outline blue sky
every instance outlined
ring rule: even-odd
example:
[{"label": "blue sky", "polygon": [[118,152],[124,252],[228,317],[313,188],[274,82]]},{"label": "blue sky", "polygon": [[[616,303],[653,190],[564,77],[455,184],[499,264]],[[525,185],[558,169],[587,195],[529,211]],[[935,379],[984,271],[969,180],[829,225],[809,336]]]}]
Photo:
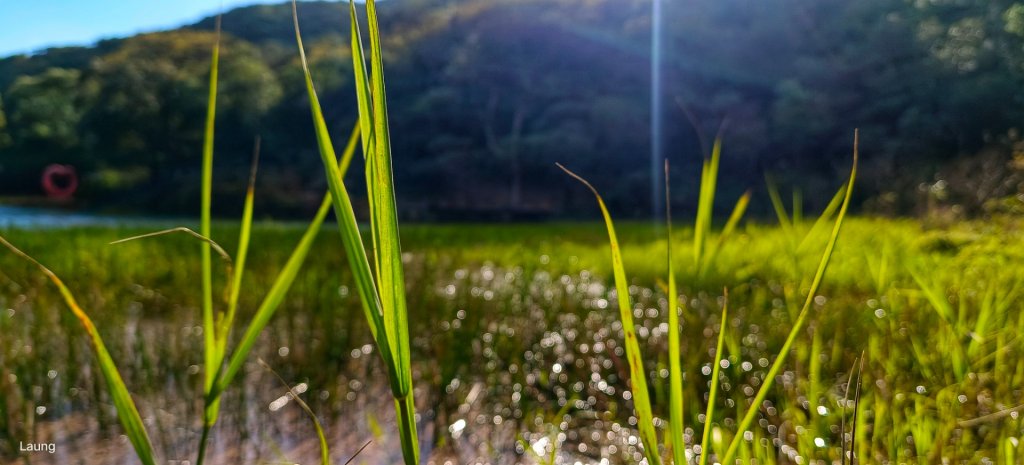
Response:
[{"label": "blue sky", "polygon": [[27,53],[51,46],[91,44],[102,38],[121,37],[137,33],[166,29],[189,23],[224,9],[256,3],[277,3],[283,0],[10,0],[0,0],[0,57],[18,53]]}]

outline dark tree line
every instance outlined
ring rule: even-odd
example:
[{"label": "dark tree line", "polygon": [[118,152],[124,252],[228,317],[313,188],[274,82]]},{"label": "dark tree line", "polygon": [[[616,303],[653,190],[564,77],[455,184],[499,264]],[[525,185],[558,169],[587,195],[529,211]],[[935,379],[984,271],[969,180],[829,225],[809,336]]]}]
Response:
[{"label": "dark tree line", "polygon": [[[722,198],[734,198],[748,188],[762,189],[765,172],[789,187],[800,188],[812,206],[827,200],[848,165],[853,128],[861,128],[864,170],[860,199],[868,208],[895,213],[912,212],[942,184],[944,200],[980,212],[986,200],[1019,194],[1020,130],[1024,119],[1024,4],[1005,0],[767,0],[694,0],[665,2],[665,148],[672,162],[680,208],[693,203],[701,151],[725,120]],[[618,211],[640,215],[648,211],[650,4],[632,0],[410,0],[381,4],[399,202],[408,218],[528,218],[578,214],[590,201],[552,166],[557,160],[591,177]],[[2,59],[0,69],[0,196],[39,195],[39,173],[48,163],[71,163],[82,175],[81,203],[94,208],[158,212],[191,212],[197,203],[200,153],[213,17],[180,29]],[[264,140],[258,202],[265,213],[299,215],[314,207],[324,189],[291,28],[289,4],[245,7],[225,13],[217,134],[217,186],[222,198],[241,195],[254,137]],[[299,11],[313,71],[329,122],[341,146],[355,119],[346,9],[340,3],[302,2]],[[220,212],[234,214],[234,204],[224,201]]]}]

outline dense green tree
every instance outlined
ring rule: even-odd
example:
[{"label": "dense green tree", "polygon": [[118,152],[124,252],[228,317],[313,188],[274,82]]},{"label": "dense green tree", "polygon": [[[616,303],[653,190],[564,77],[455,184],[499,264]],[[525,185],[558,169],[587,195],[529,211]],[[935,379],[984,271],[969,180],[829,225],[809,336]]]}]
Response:
[{"label": "dense green tree", "polygon": [[14,142],[23,151],[46,156],[58,155],[78,146],[80,139],[78,127],[87,104],[88,97],[81,86],[81,71],[57,68],[51,68],[41,74],[33,76],[23,76],[15,80],[7,92],[7,98]]},{"label": "dense green tree", "polygon": [[[176,203],[167,194],[187,195],[194,193],[179,187],[192,185],[198,169],[206,102],[210,55],[216,36],[210,32],[177,31],[138,36],[127,41],[117,50],[94,61],[88,71],[87,82],[97,90],[96,103],[86,116],[85,129],[91,137],[90,150],[104,155],[102,161],[105,168],[148,173],[138,181],[144,181],[152,198],[137,198],[141,201]],[[282,93],[277,78],[262,61],[258,50],[250,44],[222,36],[217,131],[232,136],[217,139],[218,163],[230,166],[247,164],[249,149],[267,111],[277,103]],[[245,173],[244,167],[234,172]]]}]

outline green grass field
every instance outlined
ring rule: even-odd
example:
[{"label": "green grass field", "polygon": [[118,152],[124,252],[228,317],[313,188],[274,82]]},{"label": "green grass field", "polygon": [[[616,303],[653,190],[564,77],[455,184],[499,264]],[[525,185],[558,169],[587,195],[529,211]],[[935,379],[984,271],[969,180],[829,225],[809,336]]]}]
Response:
[{"label": "green grass field", "polygon": [[[1023,317],[1019,306],[1022,254],[1018,221],[1009,219],[930,227],[913,220],[851,218],[847,222],[807,324],[744,440],[738,458],[759,463],[839,463],[844,430],[860,463],[1017,463],[1022,425],[1017,413],[1024,376]],[[414,377],[422,458],[435,463],[535,463],[554,457],[561,463],[635,463],[641,459],[604,227],[596,223],[533,225],[407,225],[402,230]],[[169,460],[190,460],[202,410],[202,345],[198,255],[194,239],[181,236],[113,245],[108,242],[143,232],[130,228],[3,230],[3,235],[58,273],[92,316],[138,405],[158,455]],[[805,223],[785,227],[746,223],[724,244],[712,269],[699,279],[692,273],[692,230],[677,227],[673,249],[683,310],[681,344],[688,454],[694,455],[705,425],[711,425],[711,452],[722,454],[801,306],[828,233]],[[400,456],[387,384],[337,235],[323,231],[282,306],[256,343],[254,352],[296,386],[332,436],[332,456],[338,464],[368,440],[374,441],[359,458],[367,463],[396,463]],[[18,457],[19,441],[57,442],[70,457],[83,458],[74,447],[130,456],[82,331],[43,276],[13,255],[0,253],[0,436],[3,461]],[[311,461],[318,457],[309,422],[288,405],[287,393],[252,358],[244,369],[242,388],[226,393],[211,444],[211,463]],[[668,337],[664,232],[647,223],[617,227],[659,436],[668,433]],[[239,321],[248,321],[302,232],[291,225],[257,224],[239,299]],[[714,419],[703,416],[717,338],[723,286],[729,288],[729,315]],[[864,353],[859,402],[845,387]],[[214,224],[214,238],[239,237],[233,226]],[[215,265],[215,290],[224,278]],[[50,463],[34,454],[31,463]]]}]

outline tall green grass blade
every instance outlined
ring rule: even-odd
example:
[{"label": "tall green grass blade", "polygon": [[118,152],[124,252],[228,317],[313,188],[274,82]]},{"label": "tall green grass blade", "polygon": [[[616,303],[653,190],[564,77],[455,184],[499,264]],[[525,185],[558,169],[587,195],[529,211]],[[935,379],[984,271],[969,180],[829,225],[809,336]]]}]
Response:
[{"label": "tall green grass blade", "polygon": [[227,366],[217,375],[217,381],[208,394],[209,400],[216,400],[231,382],[243,365],[256,340],[279,306],[296,277],[318,234],[322,224],[330,209],[329,200],[325,198],[312,221],[308,227],[283,268],[274,281],[269,292],[260,305],[231,356]]},{"label": "tall green grass blade", "polygon": [[709,398],[705,416],[704,429],[701,442],[701,452],[700,465],[706,465],[710,454],[710,443],[714,414],[716,406],[720,374],[721,362],[725,346],[724,339],[727,325],[728,299],[728,289],[723,289],[723,302],[722,315],[719,334],[717,342],[713,368],[712,369],[711,382],[709,390]]},{"label": "tall green grass blade", "polygon": [[625,348],[630,371],[630,378],[632,385],[634,407],[638,421],[637,425],[644,448],[644,453],[650,465],[658,465],[662,463],[659,453],[645,371],[633,321],[628,282],[625,273],[620,249],[612,219],[602,198],[596,189],[588,181],[561,165],[556,165],[565,172],[582,183],[595,195],[607,228],[612,258],[614,279],[618,298],[618,302],[625,341]]},{"label": "tall green grass blade", "polygon": [[[398,390],[393,389],[403,455],[409,465],[419,464],[418,438],[413,395],[407,306],[405,294],[405,284],[393,178],[392,162],[381,43],[375,1],[369,0],[365,4],[369,31],[371,72],[370,77],[371,112],[360,113],[360,120],[371,119],[373,129],[372,152],[367,154],[368,164],[372,165],[371,179],[368,185],[372,215],[372,222],[378,278],[377,285],[383,311],[384,321],[395,367],[389,374],[391,378],[396,378]],[[350,0],[350,11],[355,4]],[[352,16],[353,25],[358,20]]]},{"label": "tall green grass blade", "polygon": [[[388,367],[392,366],[391,353],[383,321],[383,313],[375,284],[349,195],[343,183],[341,174],[335,165],[337,160],[308,67],[302,42],[297,17],[297,5],[293,2],[293,19],[300,56],[319,150],[326,173],[331,200],[341,235],[342,241],[355,281],[365,315],[369,323],[372,334]],[[361,127],[363,123],[359,122],[356,127]],[[366,146],[364,133],[364,148]]]},{"label": "tall green grass blade", "polygon": [[[366,67],[366,59],[354,2],[349,1],[350,23],[350,47],[352,54],[357,102],[358,123],[363,134],[362,147],[365,161],[365,173],[367,189],[371,190],[376,176],[375,172],[376,164],[371,161],[375,152],[374,143],[375,137],[368,73]],[[381,268],[377,242],[379,235],[377,231],[377,203],[373,201],[373,194],[370,192],[369,215],[373,250],[374,270],[377,284],[381,282]]]},{"label": "tall green grass blade", "polygon": [[238,249],[235,257],[237,261],[234,272],[231,276],[227,313],[220,325],[220,329],[218,333],[218,351],[217,355],[218,367],[222,362],[226,352],[226,348],[237,309],[239,296],[246,263],[251,234],[254,205],[254,194],[260,147],[260,140],[257,136],[254,148],[249,180],[245,198],[239,236]]},{"label": "tall green grass blade", "polygon": [[679,300],[676,280],[673,263],[672,240],[673,242],[668,159],[665,163],[665,178],[667,245],[668,289],[669,355],[670,390],[670,432],[674,463],[678,465],[686,465],[685,423],[683,391],[683,371],[681,365],[680,332],[679,313],[681,308]]},{"label": "tall green grass blade", "polygon": [[706,159],[702,166],[701,182],[699,193],[697,214],[695,224],[694,249],[695,268],[699,275],[706,265],[706,243],[711,230],[711,225],[717,181],[718,168],[720,163],[722,140],[719,136],[714,143],[710,159]]},{"label": "tall green grass blade", "polygon": [[[207,109],[202,154],[201,209],[200,234],[205,237],[211,237],[211,218],[212,180],[214,141],[214,131],[216,115],[216,104],[218,84],[220,44],[220,31],[221,19],[218,15],[216,22],[217,38],[213,47],[209,80]],[[211,252],[209,243],[203,243],[201,247],[201,257],[204,344],[205,349],[204,364],[205,371],[204,390],[208,393],[213,384],[218,365],[216,359],[216,329],[214,323]],[[216,419],[216,410],[206,412],[204,420],[210,426]],[[202,457],[197,461],[202,463]]]},{"label": "tall green grass blade", "polygon": [[157,461],[149,438],[137,408],[124,382],[97,329],[89,316],[79,305],[70,290],[56,274],[0,236],[0,243],[18,256],[28,261],[40,270],[58,289],[66,304],[78,320],[89,337],[100,367],[100,371],[107,385],[119,419],[129,440],[143,465],[156,465]]},{"label": "tall green grass blade", "polygon": [[406,464],[419,464],[418,438],[413,395],[405,286],[393,182],[381,48],[376,9],[373,0],[366,3],[369,26],[372,75],[367,82],[364,55],[354,5],[350,2],[354,64],[359,112],[359,125],[363,131],[363,146],[367,164],[367,177],[375,267],[372,272],[365,251],[347,192],[334,167],[335,157],[306,60],[297,19],[296,5],[293,1],[293,16],[297,43],[304,72],[316,134],[344,244],[368,321],[388,370],[388,377],[395,403],[401,445]]},{"label": "tall green grass blade", "polygon": [[[208,97],[202,156],[201,205],[200,234],[207,238],[211,236],[212,173],[213,169],[214,135],[219,68],[221,18],[218,14],[216,21],[216,39],[212,52],[208,91]],[[201,244],[201,266],[204,349],[204,391],[208,398],[215,381],[216,374],[220,367],[219,353],[213,303],[211,250],[209,244]],[[219,403],[215,400],[205,405],[203,417],[203,429],[198,450],[197,465],[203,464],[209,431],[216,422],[219,410]]]},{"label": "tall green grass blade", "polygon": [[771,203],[779,221],[780,225],[785,232],[790,233],[793,229],[793,224],[780,195],[777,187],[774,181],[770,176],[766,176],[765,179],[768,192]]},{"label": "tall green grass blade", "polygon": [[746,413],[738,424],[737,431],[721,463],[726,464],[731,464],[743,440],[743,433],[750,427],[774,380],[784,363],[810,312],[817,292],[823,279],[841,230],[842,224],[848,209],[857,172],[859,135],[855,132],[853,155],[853,162],[842,205],[838,214],[830,237],[822,256],[810,287],[805,302],[778,355],[765,376],[764,381],[750,405]]}]

